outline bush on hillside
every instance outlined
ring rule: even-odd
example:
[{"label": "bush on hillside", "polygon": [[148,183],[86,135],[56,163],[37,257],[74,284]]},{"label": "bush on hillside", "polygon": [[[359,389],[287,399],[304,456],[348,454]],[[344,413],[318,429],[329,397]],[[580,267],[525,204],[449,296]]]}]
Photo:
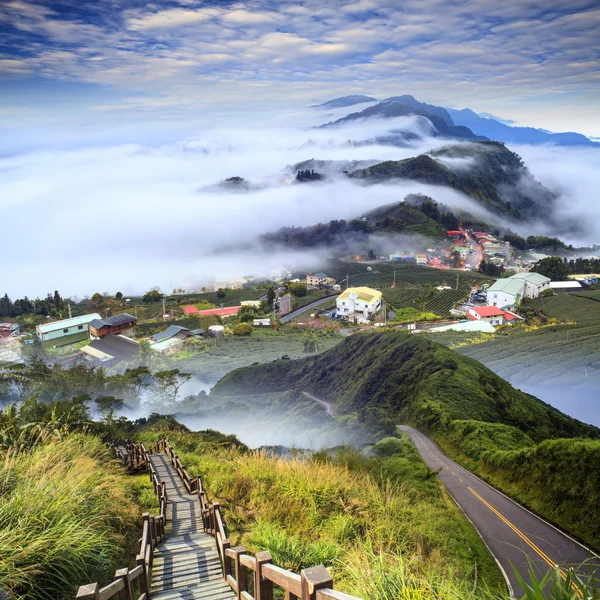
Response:
[{"label": "bush on hillside", "polygon": [[232,331],[233,335],[240,336],[251,336],[253,332],[253,327],[246,323],[240,323],[234,327]]}]

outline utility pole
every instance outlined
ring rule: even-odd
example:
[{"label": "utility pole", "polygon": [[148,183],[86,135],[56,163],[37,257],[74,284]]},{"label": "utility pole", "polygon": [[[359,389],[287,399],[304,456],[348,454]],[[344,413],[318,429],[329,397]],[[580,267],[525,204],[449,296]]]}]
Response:
[{"label": "utility pole", "polygon": [[456,290],[458,290],[459,284],[459,274],[457,274]]},{"label": "utility pole", "polygon": [[348,289],[348,282],[349,276],[347,273],[346,280],[346,289]]},{"label": "utility pole", "polygon": [[165,317],[166,311],[165,304],[165,300],[164,296],[162,300],[163,310],[163,320]]},{"label": "utility pole", "polygon": [[72,317],[71,306],[72,305],[68,304],[68,309],[69,319],[73,318]]},{"label": "utility pole", "polygon": [[393,286],[391,287],[395,288],[396,286],[396,272],[394,269],[393,276]]}]

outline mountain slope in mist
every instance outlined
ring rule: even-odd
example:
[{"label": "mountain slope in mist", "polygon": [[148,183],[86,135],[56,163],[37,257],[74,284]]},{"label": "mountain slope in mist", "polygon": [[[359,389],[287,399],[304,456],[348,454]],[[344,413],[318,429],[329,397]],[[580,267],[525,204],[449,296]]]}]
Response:
[{"label": "mountain slope in mist", "polygon": [[435,342],[397,332],[388,332],[381,334],[354,334],[331,350],[318,356],[294,361],[282,361],[238,369],[225,376],[213,389],[212,394],[230,396],[295,389],[308,391],[334,404],[335,411],[339,413],[382,409],[391,417],[416,424],[429,430],[442,430],[454,419],[472,419],[515,427],[526,433],[535,441],[556,437],[599,436],[600,430],[571,418],[532,396],[519,391],[477,361],[463,356]]},{"label": "mountain slope in mist", "polygon": [[505,147],[502,143],[488,141],[459,144],[447,147],[416,157],[399,161],[387,161],[349,173],[351,178],[364,180],[370,183],[374,183],[397,179],[407,179],[427,184],[450,187],[471,197],[483,207],[497,214],[504,215],[515,220],[534,218],[547,217],[552,210],[555,199],[555,195],[534,179],[519,156]]},{"label": "mountain slope in mist", "polygon": [[600,144],[591,140],[579,133],[571,132],[554,133],[531,127],[524,127],[512,126],[505,122],[500,122],[496,119],[483,117],[468,109],[457,110],[453,109],[446,109],[455,124],[467,127],[477,134],[482,135],[494,140],[517,144],[529,144],[534,145],[551,144],[559,146],[587,146],[600,148]]},{"label": "mountain slope in mist", "polygon": [[[487,140],[485,136],[475,134],[468,127],[456,126],[446,109],[417,101],[413,96],[404,95],[386,99],[375,105],[322,126],[322,128],[337,127],[359,120],[378,119],[388,119],[400,117],[413,116],[421,117],[428,120],[432,126],[430,133],[433,137],[446,137],[464,140]],[[377,143],[398,144],[403,145],[419,136],[415,134],[402,131],[393,131],[384,137],[380,136],[376,138]]]}]

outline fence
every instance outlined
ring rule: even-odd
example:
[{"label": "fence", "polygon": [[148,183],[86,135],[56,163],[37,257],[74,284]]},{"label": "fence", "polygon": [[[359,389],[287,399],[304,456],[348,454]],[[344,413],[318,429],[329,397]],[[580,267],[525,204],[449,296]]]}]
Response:
[{"label": "fence", "polygon": [[120,600],[148,600],[148,578],[152,565],[152,556],[156,545],[165,538],[167,496],[164,482],[160,484],[149,458],[149,454],[162,451],[168,456],[189,494],[197,496],[201,509],[204,531],[215,539],[225,579],[239,600],[272,600],[276,588],[285,591],[285,600],[362,600],[333,589],[333,578],[323,566],[316,566],[302,570],[300,575],[272,564],[272,558],[269,552],[259,552],[254,556],[248,554],[244,546],[231,547],[219,502],[208,502],[199,476],[192,479],[169,442],[163,438],[147,451],[143,444],[125,443],[126,452],[117,452],[132,469],[147,468],[159,499],[160,507],[159,515],[155,517],[145,513],[143,519],[142,539],[135,569],[122,569],[116,572],[114,582],[100,589],[96,583],[80,587],[77,596],[77,600],[109,600],[116,597]]},{"label": "fence", "polygon": [[166,484],[159,482],[154,467],[148,458],[149,454],[143,444],[132,444],[126,441],[124,453],[117,447],[117,455],[128,464],[131,469],[147,468],[159,501],[159,514],[155,516],[148,513],[142,514],[142,534],[139,553],[136,557],[136,567],[132,569],[124,568],[116,571],[114,581],[101,589],[97,583],[80,586],[76,596],[76,600],[109,600],[113,598],[120,600],[149,600],[149,576],[152,564],[154,550],[157,544],[165,539],[166,514],[167,502]]}]

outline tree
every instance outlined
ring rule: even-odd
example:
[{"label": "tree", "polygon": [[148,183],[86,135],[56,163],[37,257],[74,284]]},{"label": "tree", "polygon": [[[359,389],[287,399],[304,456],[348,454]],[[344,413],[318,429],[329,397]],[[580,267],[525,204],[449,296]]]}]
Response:
[{"label": "tree", "polygon": [[115,410],[122,408],[124,403],[123,400],[117,399],[113,396],[106,397],[97,398],[95,401],[99,411],[105,421],[109,423],[114,420],[114,416]]},{"label": "tree", "polygon": [[153,351],[150,342],[147,340],[142,340],[138,346],[138,350],[136,358],[143,365],[149,365],[152,361],[153,355]]},{"label": "tree", "polygon": [[369,260],[374,260],[376,259],[376,255],[373,249],[370,249],[368,253],[368,256]]},{"label": "tree", "polygon": [[233,328],[233,334],[237,336],[251,336],[254,330],[248,323],[241,323],[237,325],[237,326]]},{"label": "tree", "polygon": [[103,298],[102,294],[101,294],[97,292],[93,294],[91,299],[93,304],[97,306],[98,305],[102,302],[104,298]]},{"label": "tree", "polygon": [[165,295],[161,293],[160,288],[154,287],[147,291],[144,295],[142,299],[144,303],[161,302]]},{"label": "tree", "polygon": [[304,352],[307,353],[318,352],[319,348],[319,341],[317,333],[311,329],[305,331],[302,336],[302,339],[304,347]]},{"label": "tree", "polygon": [[221,288],[219,288],[216,293],[217,298],[221,299],[225,298],[226,294],[225,290],[224,290]]},{"label": "tree", "polygon": [[155,379],[157,384],[160,397],[168,403],[172,403],[176,402],[179,389],[192,378],[192,373],[181,373],[179,369],[173,369],[155,373]]},{"label": "tree", "polygon": [[267,298],[267,303],[269,310],[273,310],[273,306],[276,296],[276,294],[273,288],[274,287],[269,287],[266,294]]},{"label": "tree", "polygon": [[122,292],[118,291],[115,295],[115,297],[117,300],[121,300],[123,297],[123,296]]},{"label": "tree", "polygon": [[547,277],[554,281],[563,281],[568,279],[571,274],[571,272],[567,262],[562,260],[560,257],[549,257],[541,260],[532,267],[531,271],[538,273]]},{"label": "tree", "polygon": [[308,292],[306,283],[291,283],[287,285],[289,292],[293,295],[297,297],[301,297],[306,296]]}]

